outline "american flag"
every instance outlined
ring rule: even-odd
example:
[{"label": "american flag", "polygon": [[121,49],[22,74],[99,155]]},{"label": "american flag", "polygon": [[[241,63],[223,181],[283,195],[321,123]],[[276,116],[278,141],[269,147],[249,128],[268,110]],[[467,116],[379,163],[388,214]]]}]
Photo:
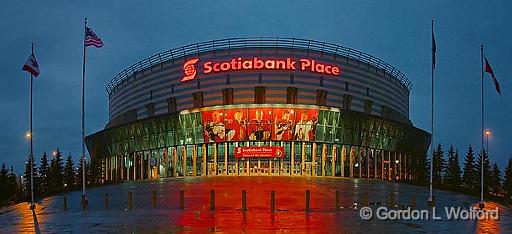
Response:
[{"label": "american flag", "polygon": [[99,48],[103,46],[103,42],[102,41],[93,31],[93,30],[88,27],[86,27],[85,36],[85,46],[96,46],[94,47]]}]

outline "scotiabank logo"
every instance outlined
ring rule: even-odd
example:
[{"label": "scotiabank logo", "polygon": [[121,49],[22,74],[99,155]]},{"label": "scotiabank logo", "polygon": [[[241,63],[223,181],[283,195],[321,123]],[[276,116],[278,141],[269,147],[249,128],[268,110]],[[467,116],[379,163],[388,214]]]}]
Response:
[{"label": "scotiabank logo", "polygon": [[183,66],[183,71],[184,75],[182,79],[181,80],[182,82],[190,80],[192,80],[196,77],[197,73],[197,69],[195,68],[195,64],[200,60],[196,58],[186,61],[185,64]]},{"label": "scotiabank logo", "polygon": [[[202,69],[203,74],[208,74],[226,72],[250,70],[269,70],[292,71],[298,70],[328,75],[337,76],[341,75],[341,69],[339,66],[326,64],[312,59],[301,58],[297,60],[294,58],[272,59],[263,59],[256,57],[251,58],[234,58],[230,60],[218,62],[207,61],[202,64],[203,70]],[[183,66],[184,76],[181,81],[186,81],[195,79],[197,72],[195,65],[199,59],[191,59],[185,62]]]}]

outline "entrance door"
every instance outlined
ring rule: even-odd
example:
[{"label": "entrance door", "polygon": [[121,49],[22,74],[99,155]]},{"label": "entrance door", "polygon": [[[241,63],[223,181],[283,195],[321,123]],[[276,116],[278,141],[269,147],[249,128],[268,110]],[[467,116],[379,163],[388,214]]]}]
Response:
[{"label": "entrance door", "polygon": [[269,167],[269,160],[267,159],[262,159],[261,161],[260,159],[259,168],[259,174],[262,175],[269,175],[270,168]]},{"label": "entrance door", "polygon": [[248,159],[239,159],[239,164],[238,168],[239,172],[239,175],[249,175],[250,170],[250,166],[249,161]]},{"label": "entrance door", "polygon": [[310,162],[305,162],[304,165],[303,176],[311,176],[312,174],[311,175],[312,169],[312,163]]}]

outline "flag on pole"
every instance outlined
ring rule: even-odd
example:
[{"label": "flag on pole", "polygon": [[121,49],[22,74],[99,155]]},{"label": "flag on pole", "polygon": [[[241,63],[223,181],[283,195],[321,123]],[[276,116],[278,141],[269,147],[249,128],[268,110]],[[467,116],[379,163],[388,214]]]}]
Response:
[{"label": "flag on pole", "polygon": [[436,45],[434,33],[432,30],[432,65],[435,70],[436,60]]},{"label": "flag on pole", "polygon": [[485,62],[486,64],[485,68],[485,72],[489,73],[491,76],[491,78],[495,85],[496,90],[499,95],[501,95],[501,93],[499,83],[496,78],[492,69],[489,63],[488,62],[487,58],[485,58]]},{"label": "flag on pole", "polygon": [[86,47],[91,45],[97,47],[95,48],[99,48],[103,46],[103,43],[101,39],[95,34],[91,28],[87,27],[86,26],[85,37],[85,42],[84,42]]},{"label": "flag on pole", "polygon": [[34,54],[32,53],[28,58],[25,64],[23,65],[22,70],[29,72],[31,74],[36,77],[40,74],[39,67]]}]

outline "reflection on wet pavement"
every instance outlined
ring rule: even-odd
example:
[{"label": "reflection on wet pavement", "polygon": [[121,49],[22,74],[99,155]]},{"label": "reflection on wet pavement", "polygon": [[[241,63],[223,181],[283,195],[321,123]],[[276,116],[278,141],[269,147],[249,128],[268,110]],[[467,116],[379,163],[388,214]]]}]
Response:
[{"label": "reflection on wet pavement", "polygon": [[[14,233],[23,232],[94,232],[206,232],[210,231],[227,232],[367,232],[449,232],[508,233],[512,232],[512,208],[490,202],[485,205],[489,209],[499,207],[500,220],[425,220],[413,221],[409,220],[385,221],[373,219],[367,221],[360,218],[358,209],[354,209],[355,205],[360,205],[366,197],[370,203],[388,203],[389,194],[395,193],[397,205],[412,205],[412,193],[417,195],[417,209],[427,209],[426,202],[428,191],[423,187],[368,180],[332,178],[272,177],[223,177],[201,178],[190,178],[168,179],[109,185],[88,190],[89,206],[85,212],[80,209],[80,191],[67,194],[68,209],[64,211],[63,194],[38,201],[34,216],[27,203],[20,204],[0,209],[0,232]],[[438,213],[444,212],[444,206],[461,207],[467,209],[477,202],[476,198],[461,194],[436,191]],[[312,212],[305,212],[306,202],[305,190],[311,190],[310,207]],[[242,212],[242,189],[247,191],[247,212]],[[215,190],[215,210],[210,209],[210,190]],[[152,191],[157,191],[157,208],[151,208]],[[128,210],[128,191],[133,191],[133,208]],[[275,212],[271,212],[271,191],[275,191]],[[184,209],[180,209],[179,192],[184,191]],[[336,190],[340,195],[340,210],[336,211]],[[109,193],[109,206],[105,209],[104,193]]]}]

